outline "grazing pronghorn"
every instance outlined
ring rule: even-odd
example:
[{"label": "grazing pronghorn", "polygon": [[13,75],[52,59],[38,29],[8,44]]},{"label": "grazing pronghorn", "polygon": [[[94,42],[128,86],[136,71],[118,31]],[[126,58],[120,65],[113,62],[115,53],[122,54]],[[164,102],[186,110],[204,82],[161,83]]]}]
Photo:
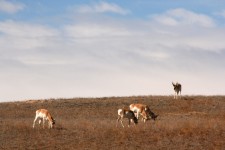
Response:
[{"label": "grazing pronghorn", "polygon": [[147,105],[141,104],[130,104],[130,110],[132,110],[136,115],[137,119],[139,118],[139,114],[141,114],[143,120],[145,123],[147,119],[148,120],[150,117],[150,115],[153,120],[154,120],[156,119],[158,115],[155,115],[150,109]]},{"label": "grazing pronghorn", "polygon": [[176,84],[172,82],[172,84],[174,88],[175,93],[174,94],[174,99],[177,99],[179,95],[180,92],[180,99],[181,97],[181,92],[182,88],[181,84],[177,82]]},{"label": "grazing pronghorn", "polygon": [[128,126],[129,128],[130,124],[131,121],[135,123],[135,126],[138,122],[138,121],[136,117],[133,112],[134,111],[132,111],[128,109],[118,109],[118,117],[116,127],[117,127],[119,121],[121,121],[121,124],[124,128],[123,122],[123,118],[128,118],[129,122],[128,121]]},{"label": "grazing pronghorn", "polygon": [[48,111],[49,110],[44,109],[40,109],[36,111],[36,115],[33,123],[33,129],[35,127],[35,123],[38,118],[39,120],[39,126],[41,123],[42,120],[43,122],[43,127],[44,129],[45,120],[49,121],[48,122],[49,128],[53,128],[53,126],[55,123],[55,121]]}]

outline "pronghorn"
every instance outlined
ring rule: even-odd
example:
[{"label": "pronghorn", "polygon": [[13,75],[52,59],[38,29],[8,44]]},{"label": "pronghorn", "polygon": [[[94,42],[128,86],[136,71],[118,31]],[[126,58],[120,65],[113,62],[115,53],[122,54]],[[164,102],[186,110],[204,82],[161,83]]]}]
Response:
[{"label": "pronghorn", "polygon": [[174,94],[174,99],[177,99],[179,95],[180,92],[180,99],[181,97],[181,92],[182,88],[181,84],[177,82],[176,84],[172,82],[172,84],[174,88],[175,93]]},{"label": "pronghorn", "polygon": [[48,122],[49,128],[53,128],[53,126],[55,123],[55,121],[48,111],[49,110],[44,109],[40,109],[36,111],[36,115],[33,123],[33,129],[35,127],[35,123],[38,118],[39,120],[39,124],[40,126],[42,120],[43,122],[43,129],[44,127],[45,120],[49,121]]},{"label": "pronghorn", "polygon": [[139,114],[141,114],[143,121],[146,122],[146,119],[147,121],[150,117],[150,115],[153,120],[154,120],[156,119],[158,115],[155,115],[150,109],[147,105],[141,104],[130,104],[130,110],[132,110],[135,114],[138,120],[139,116]]},{"label": "pronghorn", "polygon": [[121,124],[124,128],[123,122],[123,118],[128,118],[129,122],[128,121],[128,126],[129,128],[130,124],[131,121],[135,123],[135,126],[138,122],[138,121],[133,112],[134,111],[132,111],[128,109],[118,109],[118,117],[116,127],[117,127],[119,121],[121,121]]}]

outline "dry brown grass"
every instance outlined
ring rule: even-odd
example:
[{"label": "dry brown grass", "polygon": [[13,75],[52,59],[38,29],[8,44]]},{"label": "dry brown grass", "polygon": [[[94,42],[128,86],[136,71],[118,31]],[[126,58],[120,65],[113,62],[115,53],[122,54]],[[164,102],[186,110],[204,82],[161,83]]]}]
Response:
[{"label": "dry brown grass", "polygon": [[[173,97],[165,96],[141,96],[137,97],[122,97],[100,98],[94,98],[84,99],[80,98],[72,99],[42,100],[8,103],[0,103],[0,149],[116,149],[194,149],[225,149],[225,97],[221,96],[213,96],[209,97],[201,96],[186,96],[179,100],[174,100]],[[122,128],[120,124],[116,129],[117,109],[128,106],[132,103],[144,103],[149,105],[153,112],[160,115],[156,121],[150,120],[145,125],[142,121],[136,126]],[[56,127],[50,130],[39,127],[33,129],[32,125],[36,110],[40,108],[44,108],[48,109],[56,120]],[[124,124],[127,125],[127,120],[124,120]]]}]

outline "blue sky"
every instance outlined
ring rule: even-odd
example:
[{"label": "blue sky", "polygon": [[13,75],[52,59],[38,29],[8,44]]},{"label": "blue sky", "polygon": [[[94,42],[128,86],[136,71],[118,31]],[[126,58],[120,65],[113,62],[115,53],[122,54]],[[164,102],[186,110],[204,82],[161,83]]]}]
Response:
[{"label": "blue sky", "polygon": [[26,0],[0,0],[0,92],[0,101],[7,101],[33,99],[81,97],[123,96],[140,95],[173,95],[173,90],[171,82],[180,82],[183,86],[183,95],[225,95],[225,41],[225,2],[221,0],[201,0],[197,1],[175,0],[116,0],[112,1],[78,0],[38,0],[34,1]]}]

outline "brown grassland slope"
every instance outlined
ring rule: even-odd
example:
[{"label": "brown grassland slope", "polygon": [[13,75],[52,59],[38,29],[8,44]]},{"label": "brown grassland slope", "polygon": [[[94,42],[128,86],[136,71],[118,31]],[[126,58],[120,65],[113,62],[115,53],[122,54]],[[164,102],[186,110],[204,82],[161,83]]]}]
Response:
[{"label": "brown grassland slope", "polygon": [[[225,149],[225,96],[185,96],[180,100],[174,100],[172,96],[139,96],[135,97],[83,98],[66,99],[34,100],[19,102],[0,103],[0,149],[89,149],[130,149],[196,149],[200,150],[215,149]],[[135,126],[127,127],[128,120],[124,120],[125,129],[119,124],[116,128],[117,112],[118,108],[128,107],[132,103],[143,103],[149,105],[152,111],[160,116],[154,121],[149,119],[145,124],[141,121]],[[41,108],[45,108],[49,110],[52,115],[56,120],[56,125],[54,129],[43,129],[37,125],[35,129],[32,128],[33,121],[35,116],[35,111]]]}]

